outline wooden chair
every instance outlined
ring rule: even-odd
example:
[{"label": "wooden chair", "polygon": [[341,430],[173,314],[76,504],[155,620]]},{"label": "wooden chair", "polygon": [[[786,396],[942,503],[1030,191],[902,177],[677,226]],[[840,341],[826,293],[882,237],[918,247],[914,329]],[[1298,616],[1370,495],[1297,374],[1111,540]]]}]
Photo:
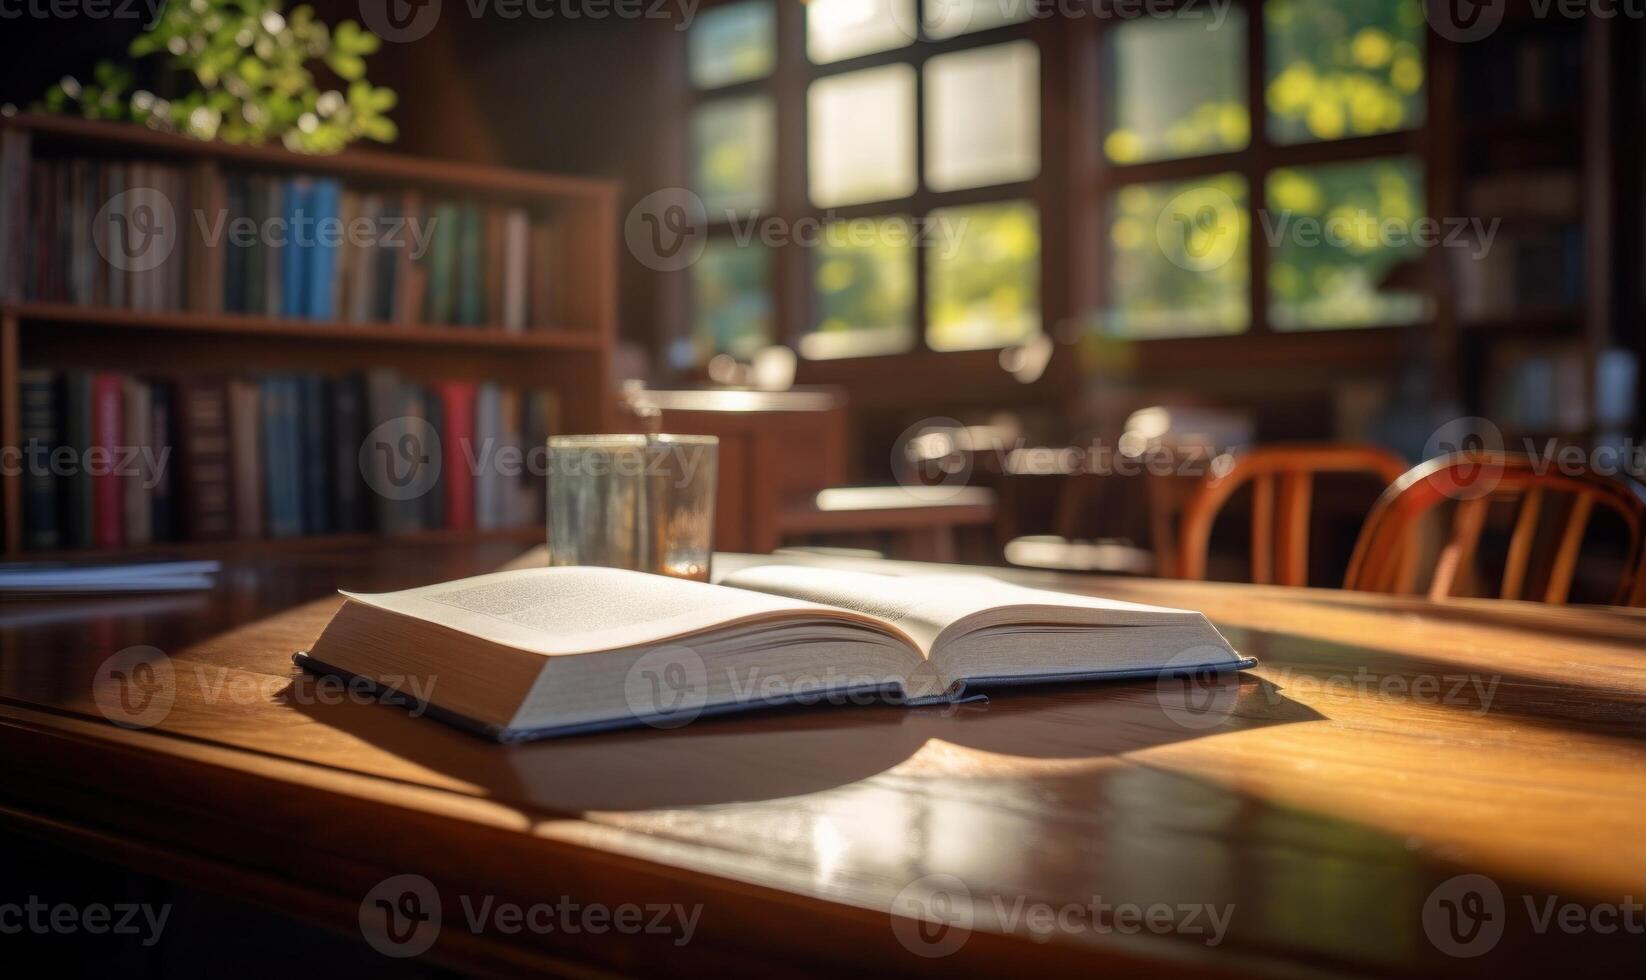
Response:
[{"label": "wooden chair", "polygon": [[1520,504],[1509,543],[1499,594],[1504,599],[1521,599],[1542,512],[1552,496],[1570,497],[1541,599],[1549,603],[1566,603],[1588,524],[1596,504],[1618,513],[1628,531],[1628,553],[1614,599],[1614,604],[1646,605],[1642,533],[1646,523],[1646,502],[1638,485],[1589,473],[1578,475],[1534,468],[1534,461],[1525,455],[1492,451],[1466,451],[1436,458],[1414,467],[1391,484],[1368,517],[1356,546],[1344,584],[1347,589],[1409,595],[1416,591],[1419,549],[1415,531],[1426,514],[1445,503],[1457,502],[1447,541],[1439,553],[1428,591],[1429,599],[1449,597],[1471,568],[1491,501],[1517,498]]},{"label": "wooden chair", "polygon": [[1216,515],[1237,489],[1252,483],[1251,581],[1256,584],[1307,585],[1308,543],[1313,477],[1319,474],[1367,474],[1387,486],[1408,469],[1400,458],[1377,447],[1356,445],[1302,444],[1256,448],[1216,458],[1214,472],[1199,483],[1184,506],[1179,537],[1177,571],[1180,578],[1198,580],[1205,578],[1208,543]]}]

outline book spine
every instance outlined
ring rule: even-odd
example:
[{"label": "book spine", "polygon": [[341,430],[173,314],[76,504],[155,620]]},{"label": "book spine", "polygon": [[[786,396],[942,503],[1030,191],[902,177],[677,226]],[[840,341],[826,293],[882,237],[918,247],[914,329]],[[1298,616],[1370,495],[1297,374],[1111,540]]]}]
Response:
[{"label": "book spine", "polygon": [[475,480],[475,527],[482,529],[494,529],[502,526],[502,481],[493,458],[502,428],[501,413],[502,409],[500,385],[488,382],[478,386],[475,402],[475,434],[479,452],[486,454],[486,464],[479,467]]},{"label": "book spine", "polygon": [[425,258],[428,274],[427,300],[425,312],[428,323],[449,324],[455,321],[456,299],[457,254],[460,222],[458,208],[448,203],[442,203],[435,208],[432,216],[431,243]]},{"label": "book spine", "polygon": [[334,524],[338,533],[355,533],[366,529],[359,458],[361,442],[364,436],[363,422],[365,417],[363,380],[357,375],[335,380],[332,386],[332,477],[334,484],[335,503]]},{"label": "book spine", "polygon": [[171,467],[174,453],[173,398],[172,385],[157,381],[150,388],[149,423],[150,443],[155,449],[156,470],[153,475],[153,485],[150,497],[151,510],[150,521],[154,540],[161,541],[172,540],[176,535],[175,500]]},{"label": "book spine", "polygon": [[[448,480],[437,478],[422,499],[421,527],[425,529],[445,527],[447,512],[446,495]],[[443,404],[438,391],[433,388],[418,386],[418,397],[424,418],[436,435],[439,445],[443,445],[446,436]]]},{"label": "book spine", "polygon": [[457,321],[463,325],[476,326],[484,323],[486,312],[486,280],[483,259],[485,236],[484,221],[481,210],[470,202],[459,209],[460,221],[458,247],[458,282]]},{"label": "book spine", "polygon": [[231,454],[235,503],[235,535],[244,539],[256,539],[262,536],[264,525],[264,498],[263,461],[264,445],[259,385],[255,381],[235,380],[229,385],[229,406],[232,438]]},{"label": "book spine", "polygon": [[74,371],[64,374],[62,409],[66,444],[72,451],[75,462],[64,482],[61,517],[64,530],[64,545],[73,548],[89,548],[94,542],[94,524],[91,479],[88,466],[89,452],[92,445],[92,380],[89,372]]},{"label": "book spine", "polygon": [[332,320],[337,318],[336,293],[336,269],[339,247],[336,229],[340,206],[341,188],[337,180],[323,179],[314,182],[311,196],[313,224],[304,248],[308,259],[307,282],[307,315],[315,320]]},{"label": "book spine", "polygon": [[239,175],[230,175],[225,178],[224,194],[226,217],[219,246],[223,253],[223,307],[226,312],[235,313],[245,312],[248,308],[247,299],[249,248],[242,245],[237,237],[229,232],[233,222],[247,213],[247,179]]},{"label": "book spine", "polygon": [[101,372],[93,378],[93,446],[100,458],[91,466],[94,522],[93,541],[97,547],[108,548],[120,547],[124,539],[123,488],[118,466],[125,459],[122,449],[125,439],[122,380],[119,374]]},{"label": "book spine", "polygon": [[516,333],[523,332],[527,325],[529,242],[530,227],[527,214],[521,209],[511,209],[504,214],[502,266],[502,307],[501,322],[505,330]]},{"label": "book spine", "polygon": [[312,231],[308,226],[313,210],[310,201],[310,189],[306,179],[294,178],[287,181],[283,190],[283,201],[286,224],[285,242],[281,249],[280,315],[288,317],[302,317],[308,310],[307,292],[308,262],[306,243]]},{"label": "book spine", "polygon": [[58,400],[58,385],[50,372],[34,370],[19,371],[20,434],[23,442],[25,472],[22,498],[24,521],[24,546],[31,549],[49,549],[61,547],[63,542],[57,496],[52,464],[52,455],[60,443]]},{"label": "book spine", "polygon": [[227,416],[227,385],[220,381],[190,378],[179,385],[180,417],[177,423],[181,442],[184,531],[189,540],[221,540],[232,534],[234,523],[233,487],[229,459],[229,436]]},{"label": "book spine", "polygon": [[129,545],[142,545],[153,541],[150,498],[152,485],[148,462],[154,450],[150,444],[150,400],[148,383],[136,378],[126,377],[123,381],[124,434],[122,456],[130,461],[130,471],[119,474],[123,493],[124,542]]},{"label": "book spine", "polygon": [[299,406],[302,425],[299,449],[303,489],[305,534],[324,534],[332,531],[331,504],[332,479],[329,472],[331,456],[328,385],[325,378],[309,373],[297,379],[300,393]]},{"label": "book spine", "polygon": [[475,386],[471,383],[450,381],[440,385],[440,395],[444,405],[445,431],[442,444],[444,451],[443,481],[446,485],[446,526],[456,529],[471,529],[474,525],[474,481],[470,474],[468,458],[477,451],[474,441]]},{"label": "book spine", "polygon": [[530,230],[529,260],[530,268],[530,307],[528,315],[530,324],[534,326],[554,326],[558,318],[554,309],[553,283],[557,258],[555,254],[553,229],[546,221],[533,224]]}]

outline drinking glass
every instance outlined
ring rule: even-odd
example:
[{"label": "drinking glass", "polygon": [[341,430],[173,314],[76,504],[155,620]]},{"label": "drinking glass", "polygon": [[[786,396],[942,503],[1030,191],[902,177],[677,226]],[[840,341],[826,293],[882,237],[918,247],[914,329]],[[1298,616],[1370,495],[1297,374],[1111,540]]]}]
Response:
[{"label": "drinking glass", "polygon": [[548,443],[548,534],[551,566],[592,565],[629,569],[703,581],[708,580],[712,542],[718,446],[716,437],[656,434],[555,436]]}]

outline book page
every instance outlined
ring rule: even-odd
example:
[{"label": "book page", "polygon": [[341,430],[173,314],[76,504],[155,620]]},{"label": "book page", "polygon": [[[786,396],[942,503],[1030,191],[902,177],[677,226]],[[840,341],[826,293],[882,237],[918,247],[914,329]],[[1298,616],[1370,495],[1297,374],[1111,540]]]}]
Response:
[{"label": "book page", "polygon": [[544,655],[576,654],[654,644],[737,624],[778,621],[846,622],[898,637],[897,631],[855,612],[801,600],[618,569],[583,567],[559,567],[507,571],[387,594],[342,593],[355,602],[426,621],[512,647]]},{"label": "book page", "polygon": [[945,630],[970,619],[966,626],[1059,624],[1096,627],[1147,626],[1203,619],[1194,612],[1028,588],[981,575],[898,576],[805,566],[767,565],[739,570],[721,580],[723,585],[850,609],[894,623],[914,638],[929,657],[933,644]]}]

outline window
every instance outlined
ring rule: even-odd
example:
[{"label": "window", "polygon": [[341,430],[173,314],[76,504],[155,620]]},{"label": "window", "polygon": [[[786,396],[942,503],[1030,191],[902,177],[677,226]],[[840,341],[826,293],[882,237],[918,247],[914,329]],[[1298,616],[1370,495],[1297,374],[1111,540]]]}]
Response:
[{"label": "window", "polygon": [[1040,265],[1040,233],[1036,208],[1026,201],[938,209],[930,215],[935,243],[926,252],[929,299],[927,344],[936,351],[997,347],[1026,341],[1040,331],[1039,279]]},{"label": "window", "polygon": [[[1424,208],[1422,164],[1413,156],[1424,117],[1422,0],[1255,0],[1232,7],[1220,25],[1205,10],[1199,16],[1141,17],[1105,25],[1099,47],[1101,171],[1093,205],[1104,272],[1095,324],[1104,332],[1132,339],[1395,325],[1420,321],[1430,312],[1426,297],[1399,286],[1398,268],[1419,254],[1411,233]],[[1262,30],[1264,91],[1248,92],[1248,33]]]},{"label": "window", "polygon": [[719,351],[745,357],[761,344],[788,343],[809,359],[1000,347],[1027,341],[1041,330],[1041,221],[1032,193],[1041,171],[1041,55],[1028,33],[1029,5],[976,0],[810,0],[805,4],[746,0],[709,9],[687,31],[690,186],[703,200],[709,223],[708,247],[691,269],[690,356],[699,363]]},{"label": "window", "polygon": [[912,193],[916,187],[914,137],[914,72],[907,65],[892,65],[827,77],[812,83],[808,95],[809,196],[814,205],[828,207],[904,197]]},{"label": "window", "polygon": [[1030,179],[1039,168],[1039,69],[1037,48],[1029,41],[1020,41],[978,49],[935,56],[925,64],[926,182],[934,190],[951,190]]}]

